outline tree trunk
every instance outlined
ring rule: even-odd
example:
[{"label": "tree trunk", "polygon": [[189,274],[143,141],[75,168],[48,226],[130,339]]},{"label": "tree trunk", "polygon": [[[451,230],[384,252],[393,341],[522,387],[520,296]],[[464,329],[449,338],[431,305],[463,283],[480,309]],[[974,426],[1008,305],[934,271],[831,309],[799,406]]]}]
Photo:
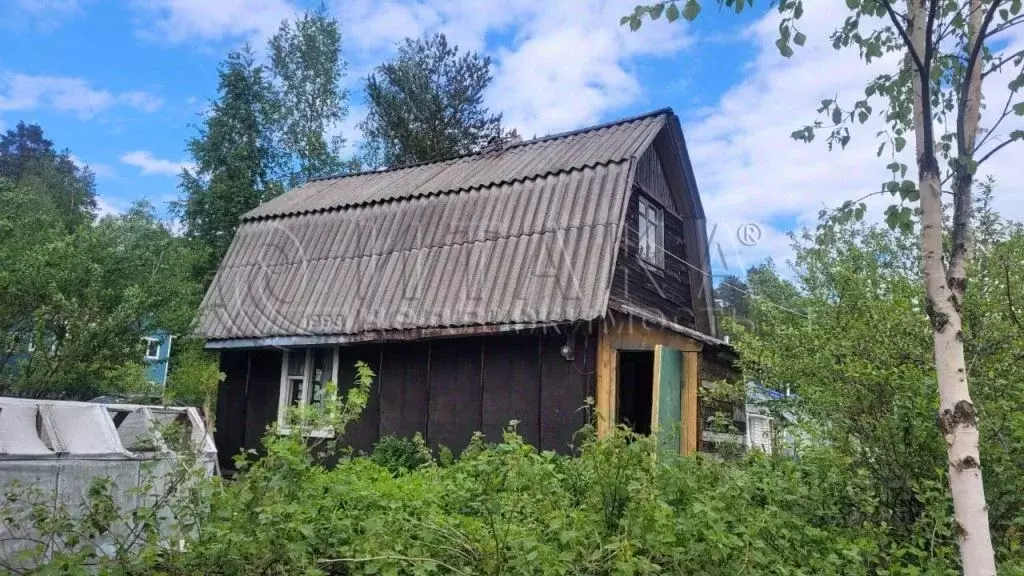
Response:
[{"label": "tree trunk", "polygon": [[[928,87],[919,74],[913,74],[914,122],[920,193],[922,264],[928,311],[932,328],[940,404],[938,422],[947,447],[949,479],[964,574],[970,576],[996,575],[996,571],[980,465],[979,436],[975,409],[969,394],[962,331],[962,298],[966,285],[969,244],[958,240],[970,237],[970,217],[954,218],[954,247],[949,278],[943,259],[943,237],[941,181],[933,134],[925,126],[931,122]],[[928,0],[909,0],[911,39],[914,49],[923,61],[925,53]],[[979,116],[975,108],[969,111],[973,125],[971,129],[962,131],[957,136],[972,146]],[[958,206],[970,206],[970,184],[966,188],[967,197],[958,199]],[[980,11],[980,0],[971,0],[971,7],[977,15]],[[958,181],[953,190],[960,192],[962,183]],[[975,96],[980,96],[980,78]]]}]

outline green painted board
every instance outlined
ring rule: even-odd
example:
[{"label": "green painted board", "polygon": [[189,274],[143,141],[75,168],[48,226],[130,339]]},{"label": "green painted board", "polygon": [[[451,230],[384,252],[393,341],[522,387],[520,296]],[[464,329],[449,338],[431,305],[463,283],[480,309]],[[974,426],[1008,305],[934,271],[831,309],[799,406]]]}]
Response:
[{"label": "green painted board", "polygon": [[655,364],[659,365],[658,384],[656,388],[658,392],[657,407],[658,441],[659,451],[666,454],[672,453],[676,455],[680,453],[682,425],[681,419],[682,405],[682,395],[683,353],[679,350],[663,346],[656,346],[656,352],[661,360]]}]

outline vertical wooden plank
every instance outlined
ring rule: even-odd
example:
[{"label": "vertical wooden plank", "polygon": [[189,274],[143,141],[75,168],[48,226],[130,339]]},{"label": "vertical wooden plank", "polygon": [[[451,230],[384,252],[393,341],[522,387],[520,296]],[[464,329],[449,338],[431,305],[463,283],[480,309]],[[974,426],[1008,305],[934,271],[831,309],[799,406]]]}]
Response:
[{"label": "vertical wooden plank", "polygon": [[[589,380],[594,377],[593,366],[587,367],[589,354],[583,350],[591,346],[588,335],[578,334],[568,337],[564,334],[543,334],[541,338],[541,378],[540,449],[553,450],[563,453],[569,453],[575,434],[585,424],[585,413],[581,409],[585,404]],[[568,340],[574,351],[574,360],[568,360],[562,356],[560,349]]]},{"label": "vertical wooden plank", "polygon": [[344,433],[343,442],[357,451],[370,451],[379,438],[381,377],[381,345],[373,344],[362,344],[364,345],[342,346],[338,352],[338,391],[341,398],[353,387],[356,376],[355,362],[361,361],[369,365],[376,375],[370,390],[366,408],[357,420],[350,423]]},{"label": "vertical wooden plank", "polygon": [[261,440],[269,424],[276,422],[278,414],[281,365],[283,354],[281,350],[271,349],[254,349],[249,352],[249,379],[246,398],[246,409],[245,442],[246,448],[260,449],[262,445]]},{"label": "vertical wooden plank", "polygon": [[219,356],[219,370],[225,374],[225,380],[218,385],[214,436],[220,463],[222,469],[234,469],[233,458],[245,446],[246,418],[246,388],[248,376],[248,350],[223,350]]},{"label": "vertical wooden plank", "polygon": [[614,374],[612,371],[611,358],[613,351],[610,346],[609,337],[603,329],[598,336],[597,376],[596,413],[597,421],[596,425],[598,437],[602,438],[607,435],[611,427],[613,420],[611,408],[612,403],[611,398]]},{"label": "vertical wooden plank", "polygon": [[412,437],[416,432],[426,435],[428,404],[428,345],[422,342],[385,343],[381,357],[380,384],[381,389],[380,398],[380,436]]},{"label": "vertical wooden plank", "polygon": [[447,340],[438,340],[431,343],[429,382],[430,389],[429,400],[427,441],[435,449],[442,445],[447,446],[457,455],[467,446],[474,432],[481,429],[481,369],[480,354],[481,338],[460,338]]},{"label": "vertical wooden plank", "polygon": [[700,352],[686,352],[684,362],[682,417],[683,426],[682,453],[686,456],[697,452],[699,430],[698,407],[698,395],[700,364]]},{"label": "vertical wooden plank", "polygon": [[665,346],[658,344],[654,346],[653,367],[652,403],[651,416],[651,424],[650,428],[652,433],[656,432],[661,424],[660,403],[662,381],[662,354]]},{"label": "vertical wooden plank", "polygon": [[652,411],[657,415],[659,427],[658,434],[659,449],[666,454],[679,454],[681,431],[683,364],[683,356],[681,351],[669,347],[656,345],[655,373],[659,383],[657,397],[658,403]]},{"label": "vertical wooden plank", "polygon": [[540,401],[541,373],[540,356],[538,352],[538,337],[534,335],[510,335],[487,336],[483,341],[483,372],[482,419],[481,430],[490,441],[501,442],[503,431],[512,419],[518,421],[517,430],[524,440],[534,445],[539,445],[540,433]]}]

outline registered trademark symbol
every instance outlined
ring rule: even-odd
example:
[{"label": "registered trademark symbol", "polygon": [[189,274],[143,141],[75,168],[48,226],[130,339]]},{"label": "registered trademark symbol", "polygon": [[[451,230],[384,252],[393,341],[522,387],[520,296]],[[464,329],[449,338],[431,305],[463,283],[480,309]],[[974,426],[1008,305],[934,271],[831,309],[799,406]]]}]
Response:
[{"label": "registered trademark symbol", "polygon": [[759,241],[762,235],[762,231],[758,225],[754,223],[747,223],[742,225],[737,229],[736,236],[739,243],[745,246],[753,246]]}]

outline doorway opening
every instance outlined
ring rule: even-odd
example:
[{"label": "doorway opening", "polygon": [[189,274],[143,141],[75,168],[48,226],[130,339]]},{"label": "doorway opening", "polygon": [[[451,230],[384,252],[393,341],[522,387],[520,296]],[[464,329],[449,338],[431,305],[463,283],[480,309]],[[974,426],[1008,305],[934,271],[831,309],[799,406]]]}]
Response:
[{"label": "doorway opening", "polygon": [[647,435],[651,432],[654,355],[653,351],[634,351],[620,350],[618,354],[617,411],[618,423],[625,425],[637,433]]}]

